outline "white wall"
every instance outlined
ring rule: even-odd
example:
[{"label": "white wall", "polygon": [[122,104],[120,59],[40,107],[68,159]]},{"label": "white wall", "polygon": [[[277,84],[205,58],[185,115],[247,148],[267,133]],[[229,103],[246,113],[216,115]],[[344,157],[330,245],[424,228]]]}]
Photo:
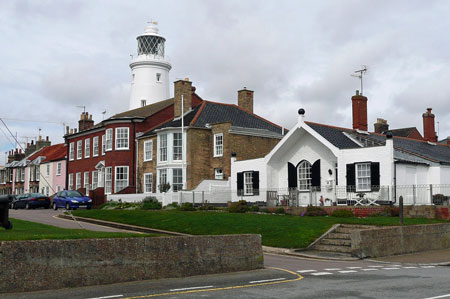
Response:
[{"label": "white wall", "polygon": [[[267,175],[266,166],[264,158],[240,161],[236,161],[232,157],[231,164],[231,201],[238,201],[242,199],[248,202],[266,202],[267,179]],[[259,186],[260,188],[259,195],[249,196],[237,196],[237,173],[244,171],[259,171]]]}]

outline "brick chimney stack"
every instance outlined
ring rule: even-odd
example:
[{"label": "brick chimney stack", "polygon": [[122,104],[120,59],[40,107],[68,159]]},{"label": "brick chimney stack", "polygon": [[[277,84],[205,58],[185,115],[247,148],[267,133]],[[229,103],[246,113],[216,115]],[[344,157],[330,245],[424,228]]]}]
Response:
[{"label": "brick chimney stack", "polygon": [[352,103],[353,125],[353,129],[358,129],[364,131],[368,131],[367,110],[367,97],[364,96],[359,94],[359,90],[356,90],[356,95],[352,96],[351,101],[352,99]]},{"label": "brick chimney stack", "polygon": [[90,116],[88,112],[82,112],[79,122],[79,130],[80,132],[91,128],[94,126],[94,122],[91,114]]},{"label": "brick chimney stack", "polygon": [[181,95],[183,95],[184,101],[184,107],[183,105],[184,110],[183,114],[190,110],[192,107],[192,94],[195,90],[195,87],[192,87],[192,81],[191,83],[187,77],[185,80],[179,80],[174,82],[174,118],[181,117]]},{"label": "brick chimney stack", "polygon": [[425,141],[436,142],[437,142],[437,136],[435,130],[435,116],[432,112],[431,114],[432,108],[427,108],[427,112],[423,113],[423,121],[424,139]]},{"label": "brick chimney stack", "polygon": [[238,106],[251,113],[253,113],[253,96],[254,92],[250,90],[246,90],[248,89],[245,87],[243,89],[238,91]]},{"label": "brick chimney stack", "polygon": [[381,118],[377,118],[377,122],[374,125],[374,132],[376,133],[380,133],[380,134],[389,130],[389,126],[387,122],[388,121]]}]

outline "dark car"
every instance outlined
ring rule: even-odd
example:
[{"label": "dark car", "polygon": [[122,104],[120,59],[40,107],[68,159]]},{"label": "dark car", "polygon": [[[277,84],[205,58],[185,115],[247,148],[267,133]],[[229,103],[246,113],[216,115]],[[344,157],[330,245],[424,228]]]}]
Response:
[{"label": "dark car", "polygon": [[80,208],[81,207],[85,207],[88,209],[92,209],[92,200],[88,197],[82,194],[81,192],[73,190],[66,190],[57,193],[54,197],[52,206],[55,211],[59,208],[66,208],[67,210]]},{"label": "dark car", "polygon": [[14,209],[22,208],[29,209],[42,207],[48,209],[50,206],[50,201],[49,197],[43,194],[39,193],[28,193],[26,194],[16,195],[15,200],[11,203],[11,207]]}]

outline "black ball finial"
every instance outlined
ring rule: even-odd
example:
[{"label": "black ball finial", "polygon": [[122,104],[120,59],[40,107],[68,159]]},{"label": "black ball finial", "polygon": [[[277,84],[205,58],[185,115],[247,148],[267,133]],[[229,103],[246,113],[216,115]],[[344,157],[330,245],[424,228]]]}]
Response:
[{"label": "black ball finial", "polygon": [[298,111],[299,116],[300,115],[304,115],[305,114],[305,110],[302,108],[301,107]]},{"label": "black ball finial", "polygon": [[231,155],[231,157],[236,157],[236,152],[232,152]]},{"label": "black ball finial", "polygon": [[392,139],[393,137],[392,133],[391,132],[387,132],[389,133],[386,133],[386,138],[388,139]]}]

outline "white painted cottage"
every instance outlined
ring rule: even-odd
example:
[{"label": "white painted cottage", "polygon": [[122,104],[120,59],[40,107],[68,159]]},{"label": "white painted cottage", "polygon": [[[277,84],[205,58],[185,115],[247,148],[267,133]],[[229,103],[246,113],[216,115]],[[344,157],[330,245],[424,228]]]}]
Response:
[{"label": "white painted cottage", "polygon": [[[395,136],[389,133],[385,134],[367,132],[367,98],[358,94],[352,97],[353,107],[353,130],[305,121],[305,111],[300,108],[298,122],[270,153],[263,158],[243,161],[238,161],[232,156],[231,173],[232,201],[243,199],[250,202],[266,202],[270,205],[277,203],[299,206],[325,204],[362,205],[395,203],[401,194],[406,204],[427,204],[436,203],[436,194],[450,195],[450,147],[433,142]],[[424,117],[424,125],[428,126],[430,110]],[[434,134],[434,114],[433,116],[432,134]]]}]

